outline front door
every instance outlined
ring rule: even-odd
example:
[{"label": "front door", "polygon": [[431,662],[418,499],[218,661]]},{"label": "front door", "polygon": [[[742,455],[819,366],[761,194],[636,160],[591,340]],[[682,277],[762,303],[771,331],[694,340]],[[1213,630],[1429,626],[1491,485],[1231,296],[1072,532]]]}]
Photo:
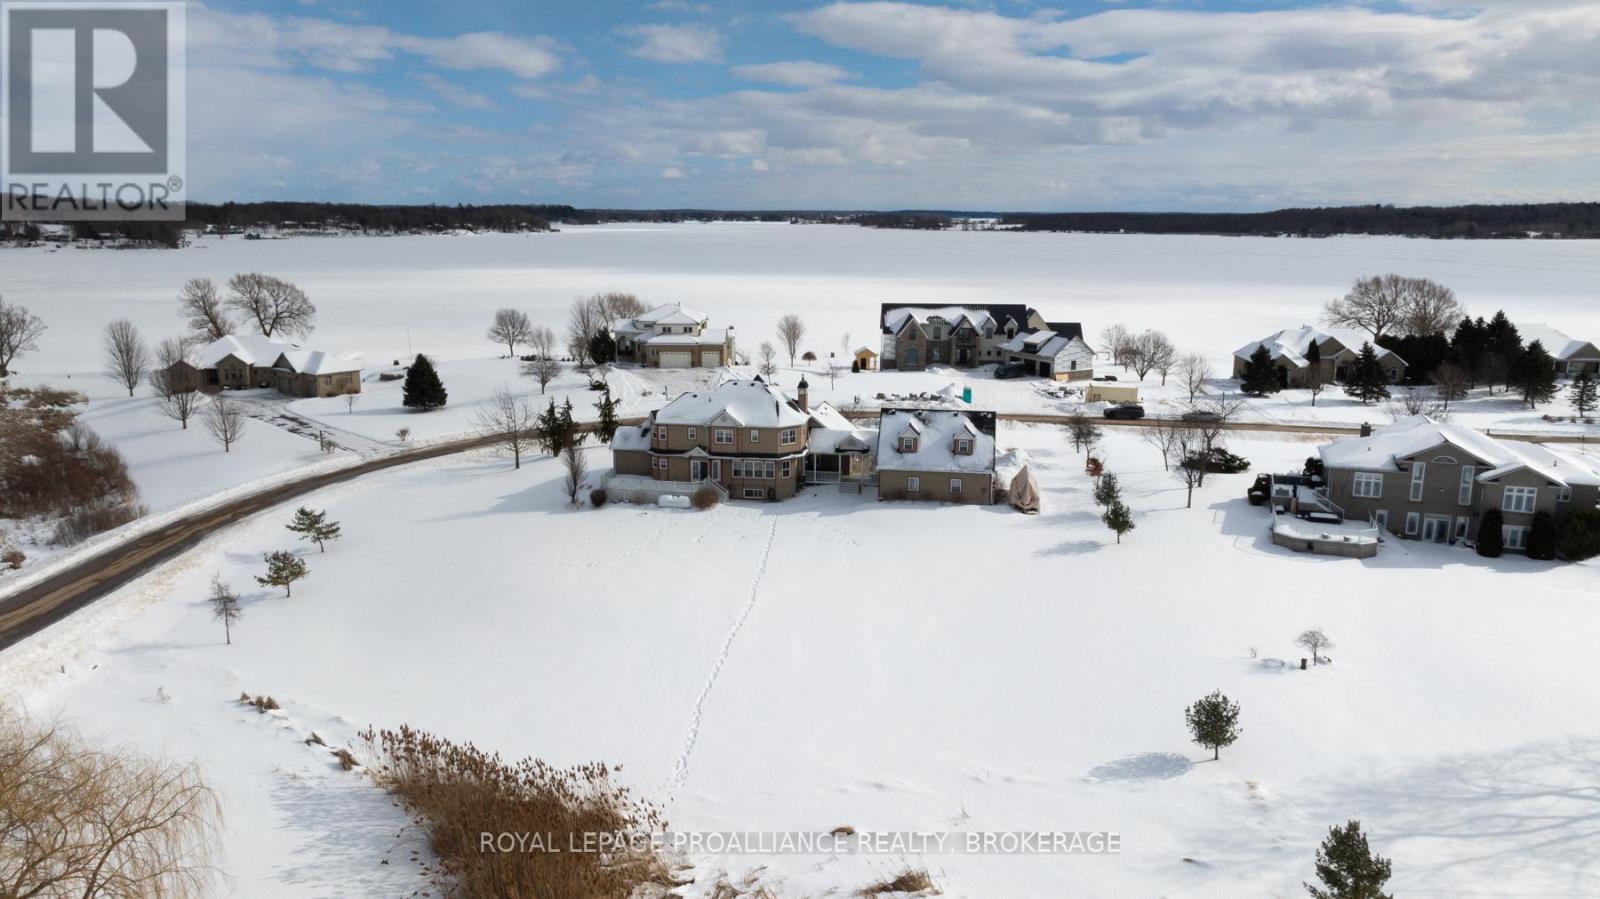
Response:
[{"label": "front door", "polygon": [[691,480],[698,481],[705,479],[705,460],[691,460]]},{"label": "front door", "polygon": [[1448,542],[1452,523],[1452,519],[1447,516],[1436,516],[1430,515],[1424,517],[1422,532],[1422,540],[1426,542],[1441,543]]}]

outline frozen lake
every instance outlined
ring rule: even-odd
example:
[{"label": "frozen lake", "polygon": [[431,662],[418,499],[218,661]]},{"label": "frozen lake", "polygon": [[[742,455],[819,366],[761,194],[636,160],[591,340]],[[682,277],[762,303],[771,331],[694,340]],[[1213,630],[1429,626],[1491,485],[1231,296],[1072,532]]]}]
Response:
[{"label": "frozen lake", "polygon": [[1081,320],[1091,340],[1109,322],[1164,329],[1182,349],[1203,351],[1220,363],[1239,345],[1281,328],[1315,321],[1324,300],[1342,293],[1356,276],[1390,272],[1429,277],[1451,286],[1475,316],[1504,308],[1515,321],[1545,321],[1575,336],[1600,336],[1600,241],[1428,241],[1396,238],[1276,239],[1235,237],[882,231],[851,226],[742,224],[574,226],[552,234],[443,237],[303,238],[278,241],[204,240],[180,251],[0,249],[0,294],[41,314],[49,326],[38,352],[20,361],[30,375],[93,371],[99,367],[99,331],[109,319],[128,316],[151,340],[180,331],[175,296],[184,279],[257,270],[292,279],[309,291],[320,311],[313,345],[384,362],[420,350],[448,359],[492,356],[496,348],[482,336],[496,307],[517,306],[560,332],[572,297],[603,291],[632,291],[649,303],[681,301],[704,310],[716,325],[733,324],[746,351],[772,337],[779,316],[797,311],[810,327],[804,345],[820,354],[839,348],[846,333],[853,345],[876,344],[877,304],[888,301],[998,301],[1031,303],[1051,320]]}]

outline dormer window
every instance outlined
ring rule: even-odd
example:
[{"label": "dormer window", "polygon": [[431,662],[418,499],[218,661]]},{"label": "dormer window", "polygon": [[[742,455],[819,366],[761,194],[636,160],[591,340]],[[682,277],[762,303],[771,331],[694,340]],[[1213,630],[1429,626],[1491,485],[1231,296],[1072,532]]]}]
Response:
[{"label": "dormer window", "polygon": [[971,455],[973,451],[972,439],[965,437],[957,437],[954,441],[953,452],[958,455]]},{"label": "dormer window", "polygon": [[914,453],[917,449],[917,437],[913,434],[907,433],[901,435],[898,442],[898,451],[902,453]]}]

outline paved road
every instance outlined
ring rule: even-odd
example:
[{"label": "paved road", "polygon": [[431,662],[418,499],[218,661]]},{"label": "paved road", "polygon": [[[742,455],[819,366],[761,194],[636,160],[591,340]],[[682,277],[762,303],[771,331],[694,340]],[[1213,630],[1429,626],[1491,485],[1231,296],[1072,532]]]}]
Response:
[{"label": "paved road", "polygon": [[[492,446],[496,439],[477,436],[397,452],[330,472],[316,474],[268,488],[185,517],[134,539],[107,547],[22,590],[0,598],[0,650],[57,621],[189,549],[219,527],[319,489],[398,466]],[[642,420],[635,418],[620,422],[633,425]]]}]

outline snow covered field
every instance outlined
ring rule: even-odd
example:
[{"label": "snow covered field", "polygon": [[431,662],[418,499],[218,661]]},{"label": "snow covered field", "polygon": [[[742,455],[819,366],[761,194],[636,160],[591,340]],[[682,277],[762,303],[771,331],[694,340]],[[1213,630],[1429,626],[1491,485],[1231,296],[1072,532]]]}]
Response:
[{"label": "snow covered field", "polygon": [[[1003,508],[890,504],[824,491],[778,505],[738,504],[703,513],[623,506],[563,509],[557,464],[543,459],[517,472],[488,454],[398,469],[324,491],[309,500],[343,522],[346,537],[323,554],[303,548],[312,572],[289,599],[253,587],[262,552],[291,546],[286,509],[235,525],[175,563],[0,656],[0,676],[36,714],[64,714],[96,734],[198,759],[227,796],[227,868],[238,896],[400,895],[416,887],[415,833],[386,798],[300,741],[313,729],[338,746],[363,726],[408,723],[504,752],[566,764],[600,758],[624,766],[620,777],[663,804],[675,830],[824,831],[846,823],[862,831],[1113,830],[1123,839],[1118,856],[698,856],[692,895],[704,895],[721,869],[737,876],[755,869],[781,895],[842,895],[906,863],[928,866],[948,895],[1296,895],[1327,826],[1356,816],[1395,867],[1394,892],[1408,896],[1591,895],[1600,890],[1593,809],[1600,750],[1592,725],[1600,684],[1589,672],[1589,637],[1600,624],[1594,566],[1480,559],[1464,549],[1392,541],[1370,562],[1299,555],[1269,545],[1263,512],[1241,499],[1252,475],[1218,476],[1184,510],[1182,489],[1131,431],[1109,432],[1102,454],[1121,478],[1139,526],[1119,547],[1097,519],[1078,457],[1056,427],[1003,427],[1000,446],[1026,449],[1042,482],[1043,513],[1026,517]],[[1186,739],[1183,706],[1218,686],[1243,705],[1244,736],[1216,762]],[[246,612],[230,648],[202,602],[213,571],[246,593]],[[1307,672],[1272,667],[1267,659],[1297,660],[1294,634],[1316,624],[1335,638],[1334,665]],[[1255,436],[1230,444],[1262,470],[1298,465],[1313,444]],[[276,696],[284,711],[267,718],[232,702],[241,690]]]}]

